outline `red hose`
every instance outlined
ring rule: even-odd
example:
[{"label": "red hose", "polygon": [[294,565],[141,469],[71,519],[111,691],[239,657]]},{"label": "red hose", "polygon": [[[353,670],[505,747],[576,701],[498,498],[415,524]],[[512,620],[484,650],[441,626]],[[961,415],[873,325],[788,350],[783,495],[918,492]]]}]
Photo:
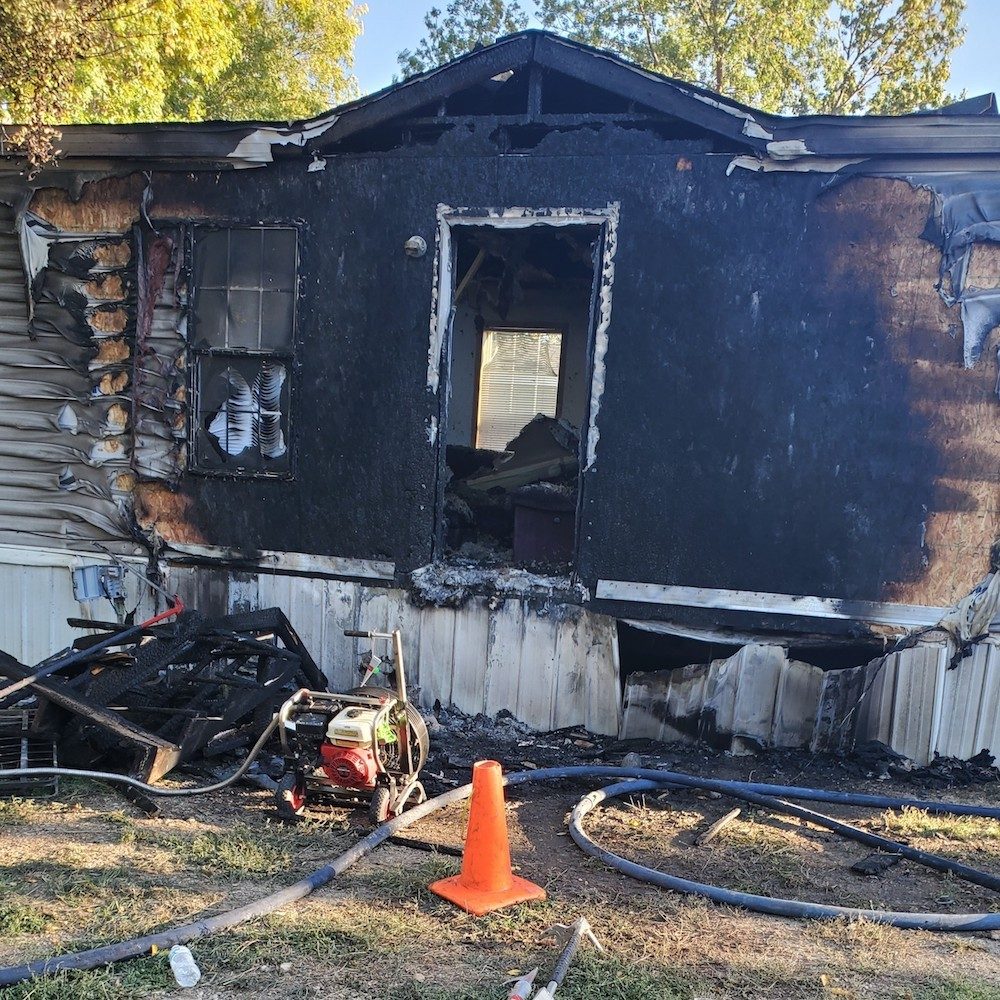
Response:
[{"label": "red hose", "polygon": [[182,612],[185,608],[183,602],[177,594],[172,597],[173,603],[171,607],[147,620],[141,623],[139,627],[144,628],[155,624],[159,622]]}]

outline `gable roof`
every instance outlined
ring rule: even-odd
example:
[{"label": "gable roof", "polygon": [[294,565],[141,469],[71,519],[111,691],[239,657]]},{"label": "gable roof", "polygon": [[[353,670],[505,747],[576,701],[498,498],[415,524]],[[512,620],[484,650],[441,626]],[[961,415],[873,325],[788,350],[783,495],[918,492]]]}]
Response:
[{"label": "gable roof", "polygon": [[219,122],[62,126],[61,164],[79,170],[82,161],[132,160],[191,169],[197,165],[256,166],[296,151],[319,154],[347,137],[406,116],[507,73],[538,68],[602,90],[665,117],[679,120],[724,138],[761,163],[800,160],[805,157],[840,159],[891,156],[987,155],[1000,157],[1000,120],[994,95],[968,99],[943,109],[900,116],[782,116],[765,113],[702,88],[646,70],[614,54],[538,30],[526,30],[475,50],[446,64],[309,119],[289,122]]}]

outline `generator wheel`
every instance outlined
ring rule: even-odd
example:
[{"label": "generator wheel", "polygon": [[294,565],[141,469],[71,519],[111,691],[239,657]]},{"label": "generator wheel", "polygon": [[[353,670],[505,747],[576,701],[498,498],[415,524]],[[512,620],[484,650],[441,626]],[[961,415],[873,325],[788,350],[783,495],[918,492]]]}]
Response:
[{"label": "generator wheel", "polygon": [[275,793],[277,813],[280,819],[292,822],[301,817],[305,810],[306,799],[304,786],[299,782],[297,774],[291,773],[283,776],[279,782]]},{"label": "generator wheel", "polygon": [[376,786],[369,805],[369,816],[373,823],[380,824],[386,821],[390,816],[391,794],[390,789],[383,785]]}]

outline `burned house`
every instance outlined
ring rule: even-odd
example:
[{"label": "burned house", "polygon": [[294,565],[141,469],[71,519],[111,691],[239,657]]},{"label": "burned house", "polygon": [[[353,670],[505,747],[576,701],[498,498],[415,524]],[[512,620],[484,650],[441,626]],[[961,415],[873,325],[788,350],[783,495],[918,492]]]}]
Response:
[{"label": "burned house", "polygon": [[[421,702],[492,714],[504,709],[543,731],[581,723],[600,733],[819,747],[875,736],[916,758],[1000,747],[1000,660],[989,627],[933,630],[987,576],[1000,515],[996,331],[1000,316],[1000,124],[992,97],[896,118],[775,117],[543,32],[523,32],[309,121],[65,127],[58,162],[32,175],[11,152],[0,173],[0,594],[0,648],[30,665],[67,642],[65,618],[81,615],[70,570],[115,558],[139,565],[207,614],[281,606],[336,687],[352,684],[353,648],[342,629],[403,627]],[[911,629],[929,629],[909,648],[885,656],[886,644]]]}]

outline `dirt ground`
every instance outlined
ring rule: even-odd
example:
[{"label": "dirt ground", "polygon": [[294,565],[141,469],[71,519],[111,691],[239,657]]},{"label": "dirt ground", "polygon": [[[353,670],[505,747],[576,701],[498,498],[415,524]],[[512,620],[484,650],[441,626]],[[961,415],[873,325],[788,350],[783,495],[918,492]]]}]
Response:
[{"label": "dirt ground", "polygon": [[[1000,941],[991,934],[938,934],[897,930],[866,922],[809,922],[755,915],[635,882],[584,856],[566,834],[565,815],[582,794],[601,781],[522,786],[508,793],[512,848],[518,872],[545,886],[549,899],[475,919],[427,892],[428,882],[457,870],[457,858],[393,844],[386,846],[307,899],[267,918],[191,945],[204,976],[196,989],[178,990],[162,953],[91,973],[42,979],[10,989],[7,996],[24,998],[257,997],[377,1000],[467,1000],[506,997],[505,979],[536,966],[550,970],[558,952],[552,927],[587,915],[606,950],[583,949],[558,996],[566,1000],[720,1000],[724,998],[1000,998]],[[161,813],[154,819],[103,786],[69,781],[54,799],[0,800],[0,964],[9,964],[122,939],[245,903],[283,886],[346,849],[366,831],[364,817],[337,809],[291,827],[275,822],[269,792],[242,787],[200,798],[160,800]],[[735,804],[702,792],[668,791],[610,805],[590,815],[586,829],[602,844],[643,864],[733,888],[828,903],[950,913],[997,910],[1000,896],[904,861],[878,877],[859,876],[849,868],[869,850],[801,822],[748,808],[707,847],[694,846],[694,837]],[[1000,804],[1000,784],[930,789],[905,781],[859,779],[848,762],[787,752],[740,758],[686,747],[618,744],[575,732],[535,738],[514,727],[452,726],[432,733],[435,751],[425,771],[432,794],[467,778],[470,761],[492,755],[510,770],[561,763],[620,763],[625,752],[639,752],[643,762],[698,774]],[[873,830],[995,872],[1000,854],[1000,822],[826,808]],[[417,824],[402,835],[453,848],[461,846],[467,813],[455,805]]]}]

